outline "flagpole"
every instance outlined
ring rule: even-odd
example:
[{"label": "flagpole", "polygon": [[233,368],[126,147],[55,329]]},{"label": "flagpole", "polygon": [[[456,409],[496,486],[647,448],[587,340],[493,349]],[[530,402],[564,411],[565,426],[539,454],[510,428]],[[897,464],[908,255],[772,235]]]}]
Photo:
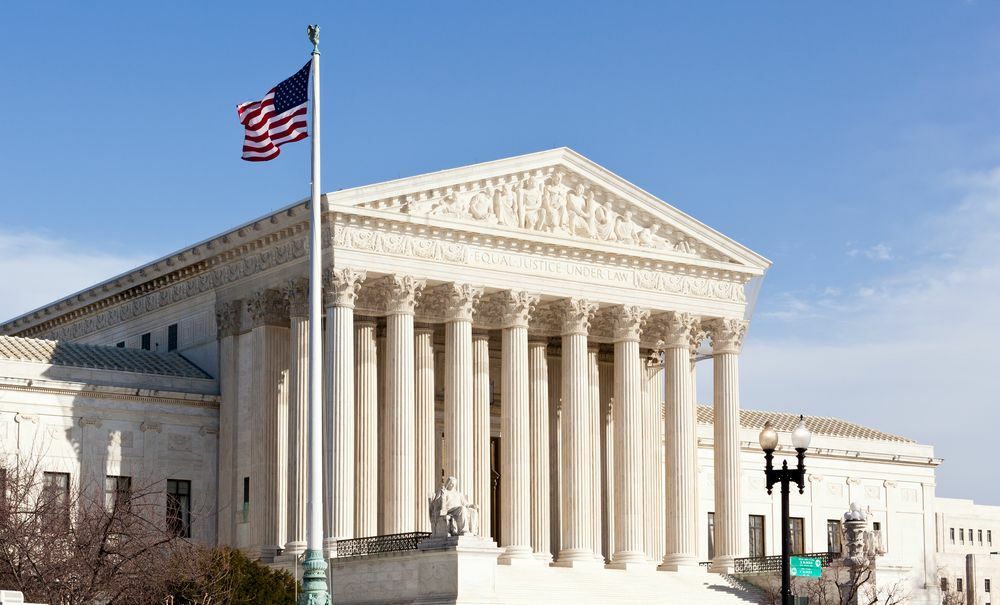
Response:
[{"label": "flagpole", "polygon": [[321,327],[322,265],[320,150],[320,78],[319,25],[311,25],[306,29],[313,46],[311,67],[312,95],[312,121],[310,223],[309,337],[308,446],[307,545],[303,577],[303,591],[299,596],[298,605],[328,605],[330,601],[326,574],[327,566],[323,553],[322,494],[322,332]]}]

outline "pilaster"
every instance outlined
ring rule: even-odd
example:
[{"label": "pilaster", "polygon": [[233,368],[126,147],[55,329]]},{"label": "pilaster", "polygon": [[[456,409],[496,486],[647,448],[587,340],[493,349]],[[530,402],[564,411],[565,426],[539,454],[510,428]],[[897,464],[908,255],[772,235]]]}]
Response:
[{"label": "pilaster", "polygon": [[290,328],[288,387],[289,408],[288,421],[288,447],[287,540],[284,554],[298,555],[306,550],[306,539],[308,484],[308,401],[309,325],[308,310],[309,282],[307,278],[296,278],[288,282],[284,291],[289,306]]},{"label": "pilaster", "polygon": [[237,504],[240,500],[236,468],[237,452],[238,400],[237,390],[239,366],[238,360],[239,350],[237,339],[240,332],[243,301],[235,300],[216,304],[216,322],[219,345],[220,426],[219,433],[219,485],[217,495],[218,521],[218,532],[217,541],[220,546],[235,546],[236,540]]}]

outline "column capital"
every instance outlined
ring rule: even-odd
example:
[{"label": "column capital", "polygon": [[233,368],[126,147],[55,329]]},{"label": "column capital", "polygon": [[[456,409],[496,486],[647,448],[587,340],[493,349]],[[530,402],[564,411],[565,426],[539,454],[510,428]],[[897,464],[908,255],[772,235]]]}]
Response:
[{"label": "column capital", "polygon": [[407,275],[393,274],[384,277],[373,283],[373,289],[376,298],[384,302],[387,315],[413,315],[417,301],[420,297],[426,284],[426,280]]},{"label": "column capital", "polygon": [[335,306],[354,308],[362,283],[366,278],[367,274],[365,270],[360,270],[347,267],[340,268],[330,268],[324,271],[323,280],[324,302],[326,307]]},{"label": "column capital", "polygon": [[639,341],[642,331],[644,325],[649,316],[649,311],[636,305],[618,305],[609,309],[608,313],[611,320],[614,341]]},{"label": "column capital", "polygon": [[253,328],[269,325],[278,326],[287,326],[289,317],[288,310],[288,303],[280,290],[272,288],[265,288],[254,293],[246,303],[251,316]]},{"label": "column capital", "polygon": [[749,322],[745,320],[729,318],[722,318],[705,321],[704,325],[712,341],[713,353],[739,353],[742,347],[748,327]]},{"label": "column capital", "polygon": [[588,300],[579,298],[561,299],[552,306],[558,313],[561,323],[561,335],[582,334],[587,335],[590,326],[590,322],[597,310],[598,305]]},{"label": "column capital", "polygon": [[655,320],[659,344],[664,348],[676,348],[691,349],[693,341],[698,338],[699,328],[699,317],[689,313],[672,311],[657,316]]},{"label": "column capital", "polygon": [[473,329],[472,336],[473,341],[480,341],[484,340],[489,341],[489,332],[484,330],[477,330]]},{"label": "column capital", "polygon": [[288,280],[283,291],[284,295],[288,302],[289,312],[290,317],[303,318],[308,317],[309,313],[309,279],[305,277],[299,277]]},{"label": "column capital", "polygon": [[218,335],[219,338],[238,335],[241,330],[242,309],[243,301],[239,300],[216,303],[216,320]]},{"label": "column capital", "polygon": [[422,306],[426,304],[430,307],[439,307],[445,320],[449,322],[454,321],[472,321],[474,308],[483,293],[483,288],[464,283],[457,283],[454,282],[435,287],[425,292],[421,299]]},{"label": "column capital", "polygon": [[505,290],[492,295],[484,306],[483,311],[502,328],[521,327],[527,328],[529,319],[537,304],[540,299],[539,295],[519,290]]},{"label": "column capital", "polygon": [[530,335],[529,334],[528,343],[529,348],[541,347],[542,348],[548,348],[549,340],[546,336]]}]

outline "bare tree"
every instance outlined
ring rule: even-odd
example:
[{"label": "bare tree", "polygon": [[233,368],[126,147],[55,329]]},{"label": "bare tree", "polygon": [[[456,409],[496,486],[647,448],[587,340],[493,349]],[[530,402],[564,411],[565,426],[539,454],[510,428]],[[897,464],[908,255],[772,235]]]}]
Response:
[{"label": "bare tree", "polygon": [[[888,584],[879,584],[876,580],[876,568],[874,556],[865,563],[852,568],[838,563],[825,569],[822,577],[814,579],[793,578],[792,585],[793,594],[809,597],[810,605],[902,605],[910,601],[910,596],[901,580]],[[780,581],[771,581],[767,587],[761,600],[761,605],[780,605]]]}]

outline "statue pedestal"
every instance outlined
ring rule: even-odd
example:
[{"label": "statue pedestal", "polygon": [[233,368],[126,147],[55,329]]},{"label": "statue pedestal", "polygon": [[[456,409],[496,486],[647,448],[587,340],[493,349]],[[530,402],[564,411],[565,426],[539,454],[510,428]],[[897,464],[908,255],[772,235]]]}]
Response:
[{"label": "statue pedestal", "polygon": [[478,536],[467,535],[454,537],[430,537],[422,541],[418,546],[419,574],[419,596],[413,601],[417,604],[487,604],[496,603],[496,566],[501,550],[492,539]]}]

